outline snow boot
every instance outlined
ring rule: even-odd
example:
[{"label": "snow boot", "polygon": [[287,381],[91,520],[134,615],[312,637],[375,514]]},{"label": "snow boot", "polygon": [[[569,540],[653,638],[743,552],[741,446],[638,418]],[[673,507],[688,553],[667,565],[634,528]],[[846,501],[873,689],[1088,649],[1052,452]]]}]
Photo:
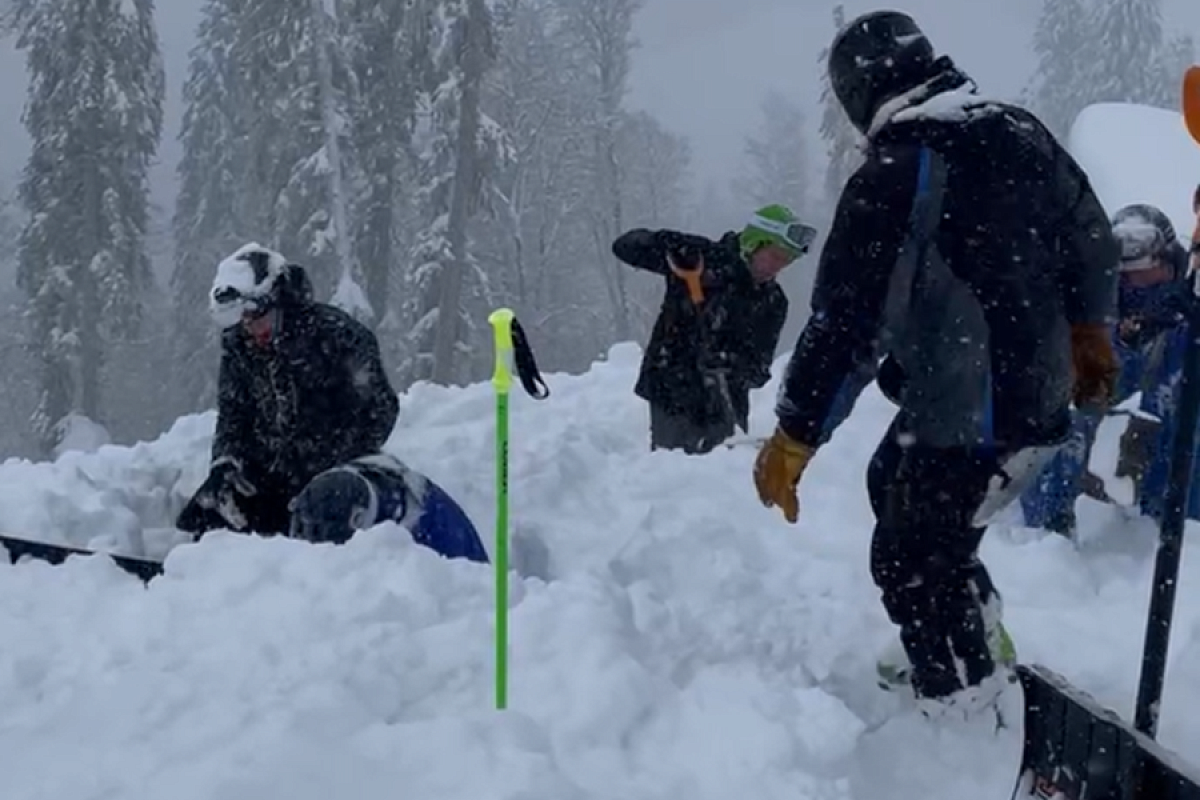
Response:
[{"label": "snow boot", "polygon": [[[993,593],[989,599],[981,604],[989,651],[997,667],[997,674],[1011,673],[1017,662],[1017,656],[1014,643],[1002,622],[1002,603],[998,594]],[[876,665],[877,681],[880,688],[889,691],[911,686],[911,669],[909,660],[900,639],[897,635],[888,644]]]}]

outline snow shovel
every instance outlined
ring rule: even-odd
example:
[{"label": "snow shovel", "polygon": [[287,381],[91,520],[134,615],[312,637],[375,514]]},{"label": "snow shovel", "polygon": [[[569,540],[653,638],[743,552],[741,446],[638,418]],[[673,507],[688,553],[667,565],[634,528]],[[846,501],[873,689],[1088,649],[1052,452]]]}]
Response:
[{"label": "snow shovel", "polygon": [[718,394],[724,421],[732,423],[732,427],[739,427],[731,398],[725,373],[706,369],[706,362],[712,347],[711,333],[705,323],[707,317],[706,298],[702,282],[702,278],[705,267],[703,257],[699,256],[696,267],[685,268],[678,265],[668,253],[667,261],[672,273],[683,281],[687,291],[699,324],[699,368],[702,376],[706,381],[711,380]]}]

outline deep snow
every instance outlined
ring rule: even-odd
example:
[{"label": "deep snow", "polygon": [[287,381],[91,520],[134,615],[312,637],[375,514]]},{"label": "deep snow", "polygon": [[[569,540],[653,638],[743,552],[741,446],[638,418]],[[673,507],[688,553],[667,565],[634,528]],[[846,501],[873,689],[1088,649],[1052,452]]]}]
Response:
[{"label": "deep snow", "polygon": [[1189,239],[1197,221],[1191,207],[1193,195],[1200,180],[1200,148],[1190,137],[1179,111],[1125,103],[1102,103],[1086,107],[1076,118],[1068,138],[1068,148],[1092,179],[1093,185],[1111,218],[1123,205],[1146,203],[1158,206],[1171,220],[1180,238]]},{"label": "deep snow", "polygon": [[[1020,725],[993,736],[988,722],[935,726],[903,712],[878,727],[894,697],[875,688],[873,660],[892,634],[866,570],[871,521],[862,480],[865,463],[888,421],[891,406],[871,388],[801,484],[801,523],[792,527],[758,503],[750,478],[754,449],[742,446],[699,457],[647,452],[647,411],[630,393],[640,353],[623,345],[583,377],[547,376],[554,394],[541,404],[513,395],[512,520],[524,576],[513,581],[510,711],[491,711],[492,574],[490,567],[441,560],[391,526],[379,526],[340,548],[217,534],[170,552],[165,575],[146,587],[100,558],[0,566],[0,764],[5,800],[168,798],[175,800],[481,799],[532,800],[726,800],[917,800],[1009,796],[1018,763]],[[1087,536],[1078,550],[1061,538],[998,525],[987,537],[983,552],[1007,600],[1007,618],[1024,660],[1045,662],[1127,716],[1131,713],[1152,563],[1153,530],[1084,498],[1080,514]],[[0,467],[0,530],[126,546],[137,515],[158,526],[202,476],[213,417],[185,418],[156,443],[67,455],[52,465],[10,461]],[[401,421],[388,448],[444,485],[487,531],[493,518],[492,393],[483,383],[460,391],[420,386],[402,398]],[[1190,758],[1200,758],[1200,726],[1187,711],[1200,703],[1200,561],[1189,533],[1160,738]],[[755,396],[753,432],[768,432],[774,383]],[[1114,430],[1104,430],[1097,460],[1111,462]]]}]

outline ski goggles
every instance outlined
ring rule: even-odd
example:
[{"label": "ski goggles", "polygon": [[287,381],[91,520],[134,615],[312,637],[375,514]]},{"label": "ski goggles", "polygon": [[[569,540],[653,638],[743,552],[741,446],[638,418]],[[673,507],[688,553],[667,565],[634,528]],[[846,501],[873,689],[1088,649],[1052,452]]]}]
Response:
[{"label": "ski goggles", "polygon": [[270,309],[270,298],[263,294],[250,294],[231,286],[225,286],[212,289],[210,296],[209,311],[212,318],[222,329],[235,325],[247,316],[257,316]]},{"label": "ski goggles", "polygon": [[812,226],[798,222],[784,223],[755,214],[747,225],[767,232],[779,238],[783,246],[801,255],[807,253],[816,237],[816,229]]},{"label": "ski goggles", "polygon": [[1125,265],[1144,261],[1153,257],[1162,251],[1165,245],[1161,231],[1152,225],[1123,223],[1113,227],[1113,232],[1121,250],[1120,258],[1123,270],[1128,269]]}]

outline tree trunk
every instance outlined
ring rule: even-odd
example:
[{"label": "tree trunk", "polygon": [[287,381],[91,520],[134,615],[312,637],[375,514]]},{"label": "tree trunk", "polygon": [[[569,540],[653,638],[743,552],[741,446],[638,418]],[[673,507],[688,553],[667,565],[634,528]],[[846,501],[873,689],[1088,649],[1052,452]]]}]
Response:
[{"label": "tree trunk", "polygon": [[461,308],[467,261],[467,225],[470,218],[472,195],[478,188],[478,136],[480,124],[480,94],[485,61],[487,11],[483,0],[467,0],[465,43],[461,66],[463,78],[460,95],[456,149],[455,172],[451,193],[447,235],[450,252],[450,263],[443,264],[438,280],[438,314],[436,326],[431,380],[437,384],[448,385],[456,383],[459,362],[457,348],[461,338]]},{"label": "tree trunk", "polygon": [[[338,296],[343,302],[350,300],[356,305],[366,304],[365,308],[352,308],[352,312],[369,320],[374,316],[369,301],[358,292],[353,298],[347,296],[348,285],[362,286],[361,278],[354,266],[353,251],[347,221],[347,199],[344,186],[343,165],[340,147],[341,125],[337,111],[330,51],[336,34],[336,20],[331,20],[325,8],[326,0],[310,0],[315,29],[319,100],[328,168],[331,220],[336,257],[341,269],[341,280],[338,287]],[[332,0],[335,11],[337,0]]]}]

